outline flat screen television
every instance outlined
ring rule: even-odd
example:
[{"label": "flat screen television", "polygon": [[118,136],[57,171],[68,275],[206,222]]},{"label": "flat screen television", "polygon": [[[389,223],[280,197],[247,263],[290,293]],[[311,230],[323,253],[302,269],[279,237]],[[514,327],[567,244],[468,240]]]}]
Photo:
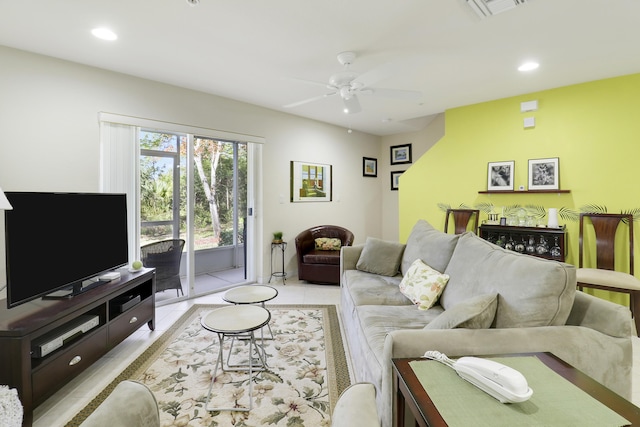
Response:
[{"label": "flat screen television", "polygon": [[128,244],[126,196],[122,194],[96,193],[12,192],[4,192],[14,209],[5,211],[5,235],[7,290],[7,307],[11,308],[37,298],[57,293],[59,297],[71,297],[100,282],[88,280],[128,264]]}]

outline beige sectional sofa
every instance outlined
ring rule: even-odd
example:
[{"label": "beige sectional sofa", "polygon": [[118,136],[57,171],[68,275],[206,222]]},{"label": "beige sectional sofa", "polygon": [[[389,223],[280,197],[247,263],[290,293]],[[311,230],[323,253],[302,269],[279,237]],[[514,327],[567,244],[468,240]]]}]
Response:
[{"label": "beige sectional sofa", "polygon": [[[394,390],[391,359],[422,356],[426,350],[437,350],[450,356],[483,355],[545,351],[551,352],[626,398],[631,397],[632,337],[633,330],[630,311],[625,307],[576,291],[575,268],[571,265],[511,252],[489,243],[471,233],[452,235],[440,232],[424,221],[419,221],[414,227],[405,245],[368,238],[364,245],[341,248],[341,310],[357,381],[373,383],[377,389],[377,404],[382,426],[391,427]],[[438,301],[429,309],[421,310],[399,290],[402,279],[416,259],[450,277]]]}]

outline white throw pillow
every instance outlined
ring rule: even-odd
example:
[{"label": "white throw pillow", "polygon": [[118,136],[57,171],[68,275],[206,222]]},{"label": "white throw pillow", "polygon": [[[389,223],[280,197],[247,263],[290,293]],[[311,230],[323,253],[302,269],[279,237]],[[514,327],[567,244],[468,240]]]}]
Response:
[{"label": "white throw pillow", "polygon": [[437,301],[444,289],[449,279],[449,275],[441,273],[427,265],[422,260],[417,259],[410,266],[402,280],[399,286],[400,291],[415,304],[417,305],[420,310],[426,310],[432,307]]}]

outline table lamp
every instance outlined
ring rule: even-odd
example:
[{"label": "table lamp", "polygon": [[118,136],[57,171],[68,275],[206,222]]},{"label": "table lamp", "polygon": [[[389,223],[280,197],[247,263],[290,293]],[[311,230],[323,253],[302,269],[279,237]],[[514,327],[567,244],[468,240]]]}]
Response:
[{"label": "table lamp", "polygon": [[0,189],[0,210],[12,210],[12,207],[1,188]]}]

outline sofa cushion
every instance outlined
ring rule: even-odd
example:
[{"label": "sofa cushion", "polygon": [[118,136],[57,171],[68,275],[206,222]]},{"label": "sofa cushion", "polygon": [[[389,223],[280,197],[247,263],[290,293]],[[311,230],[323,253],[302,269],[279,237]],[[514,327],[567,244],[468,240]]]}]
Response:
[{"label": "sofa cushion", "polygon": [[321,237],[315,239],[315,250],[335,251],[339,251],[341,247],[341,240],[338,238]]},{"label": "sofa cushion", "polygon": [[444,272],[449,262],[460,235],[447,234],[433,228],[430,224],[423,220],[419,220],[414,226],[408,238],[401,262],[401,272],[405,275],[411,265],[416,259],[420,259],[428,265],[440,272]]},{"label": "sofa cushion", "polygon": [[496,328],[512,328],[542,326],[564,325],[572,308],[576,286],[576,273],[575,266],[508,251],[484,240],[471,233],[466,233],[461,236],[445,271],[450,277],[449,281],[440,299],[440,303],[446,311],[472,296],[494,293],[499,294],[495,322]]},{"label": "sofa cushion", "polygon": [[497,294],[480,295],[469,299],[456,305],[442,313],[432,321],[426,325],[424,329],[451,329],[456,328],[479,329],[485,329],[490,327],[495,317],[498,303]]},{"label": "sofa cushion", "polygon": [[384,344],[387,334],[393,331],[409,329],[421,330],[429,323],[439,316],[443,311],[439,304],[426,311],[417,310],[411,306],[368,306],[360,306],[356,308],[362,331],[366,334],[368,344],[371,352],[376,358],[381,365],[386,362],[384,359]]},{"label": "sofa cushion", "polygon": [[403,278],[399,286],[400,291],[421,310],[427,310],[435,304],[445,287],[449,279],[448,275],[440,273],[424,263],[421,259],[416,259],[412,264]]},{"label": "sofa cushion", "polygon": [[409,306],[413,304],[400,292],[398,285],[403,277],[399,275],[392,277],[373,274],[356,270],[347,270],[344,274],[342,286],[347,287],[355,306],[368,305],[376,305]]},{"label": "sofa cushion", "polygon": [[314,250],[313,250],[303,255],[303,262],[307,264],[328,264],[339,265],[340,261],[340,251]]},{"label": "sofa cushion", "polygon": [[363,250],[357,263],[355,268],[361,271],[388,276],[394,276],[398,273],[401,260],[405,245],[400,243],[383,240],[371,237],[367,237]]}]

